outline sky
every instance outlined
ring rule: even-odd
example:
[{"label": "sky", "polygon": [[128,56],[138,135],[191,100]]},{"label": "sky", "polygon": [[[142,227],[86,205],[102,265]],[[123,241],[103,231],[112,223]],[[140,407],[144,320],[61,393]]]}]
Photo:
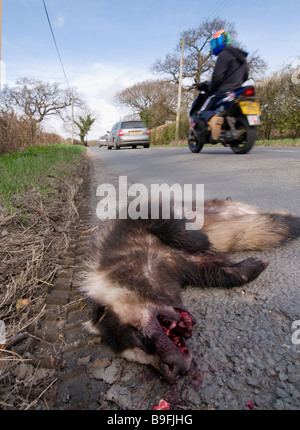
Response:
[{"label": "sky", "polygon": [[[239,39],[250,53],[256,51],[268,64],[268,72],[277,71],[284,65],[296,62],[300,56],[300,4],[299,0],[137,0],[45,0],[48,12],[69,85],[76,88],[98,118],[88,136],[89,139],[96,139],[112,128],[113,124],[130,112],[113,104],[115,93],[147,79],[158,79],[160,75],[154,75],[151,68],[156,59],[163,58],[174,49],[178,42],[181,32],[198,26],[203,19],[218,17],[231,21],[235,24]],[[67,85],[52,37],[43,5],[43,0],[2,0],[2,84],[14,85],[17,78],[24,77],[31,77],[45,81],[56,82]],[[56,132],[65,137],[70,136],[56,120],[47,124],[47,131]]]}]

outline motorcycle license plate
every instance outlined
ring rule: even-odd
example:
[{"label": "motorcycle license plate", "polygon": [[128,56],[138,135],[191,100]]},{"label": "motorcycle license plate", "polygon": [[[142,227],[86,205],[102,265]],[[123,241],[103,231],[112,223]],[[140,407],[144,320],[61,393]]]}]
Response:
[{"label": "motorcycle license plate", "polygon": [[243,114],[246,115],[261,115],[261,111],[258,102],[242,101],[244,102],[240,102],[241,109]]},{"label": "motorcycle license plate", "polygon": [[250,126],[261,125],[261,123],[260,116],[258,115],[247,115],[247,119]]}]

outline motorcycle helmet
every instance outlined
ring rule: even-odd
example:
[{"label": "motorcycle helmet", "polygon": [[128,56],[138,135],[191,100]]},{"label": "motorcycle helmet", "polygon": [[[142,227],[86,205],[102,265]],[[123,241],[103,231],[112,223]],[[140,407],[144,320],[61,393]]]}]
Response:
[{"label": "motorcycle helmet", "polygon": [[227,45],[231,44],[231,42],[230,33],[229,33],[222,29],[218,31],[214,34],[213,38],[210,42],[211,48],[214,55],[218,55],[224,48]]}]

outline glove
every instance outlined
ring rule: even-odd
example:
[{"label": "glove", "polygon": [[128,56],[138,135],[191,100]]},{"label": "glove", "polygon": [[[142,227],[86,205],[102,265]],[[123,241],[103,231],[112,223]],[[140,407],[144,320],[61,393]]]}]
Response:
[{"label": "glove", "polygon": [[204,82],[202,83],[195,83],[189,88],[188,88],[189,90],[196,89],[200,92],[203,91],[203,92],[207,92],[209,85],[209,83],[208,82]]},{"label": "glove", "polygon": [[199,83],[195,84],[198,91],[202,91],[207,92],[209,85],[209,83],[207,82],[202,82],[204,83]]}]

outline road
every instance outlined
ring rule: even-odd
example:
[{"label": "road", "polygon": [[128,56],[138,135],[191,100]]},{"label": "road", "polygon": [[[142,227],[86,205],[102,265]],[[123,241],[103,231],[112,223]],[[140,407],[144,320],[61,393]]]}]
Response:
[{"label": "road", "polygon": [[[242,288],[235,288],[229,291],[188,289],[183,294],[184,303],[196,318],[197,322],[190,344],[194,357],[194,367],[191,373],[182,377],[173,387],[161,380],[155,371],[138,364],[125,363],[115,357],[108,368],[114,373],[115,378],[107,393],[102,395],[103,407],[133,409],[138,405],[142,408],[150,408],[162,398],[169,401],[177,409],[300,409],[300,376],[299,372],[300,338],[296,331],[300,316],[300,270],[299,266],[300,244],[299,240],[267,252],[235,254],[231,258],[240,259],[255,255],[269,259],[271,263],[265,272],[255,281]],[[257,205],[263,209],[284,209],[300,216],[299,186],[300,148],[255,148],[248,155],[236,155],[226,148],[207,148],[198,154],[191,154],[187,148],[143,149],[126,149],[108,151],[104,148],[91,147],[87,150],[92,163],[91,206],[94,222],[98,222],[95,215],[95,208],[99,199],[95,196],[97,186],[104,183],[110,183],[117,186],[119,176],[128,176],[128,183],[143,183],[149,187],[154,183],[204,184],[205,198],[225,198],[230,195],[234,199]]]},{"label": "road", "polygon": [[107,151],[106,148],[92,147],[88,150],[95,162],[103,166],[116,176],[126,175],[129,182],[145,184],[149,187],[152,183],[182,184],[204,184],[205,198],[225,198],[229,196],[237,200],[257,205],[264,209],[268,210],[281,207],[296,214],[300,215],[300,194],[296,191],[299,187],[300,167],[300,148],[254,148],[251,153],[244,155],[235,155],[229,148],[215,147],[206,148],[198,154],[193,154],[186,148],[163,148],[137,149],[125,148],[118,151]]}]

